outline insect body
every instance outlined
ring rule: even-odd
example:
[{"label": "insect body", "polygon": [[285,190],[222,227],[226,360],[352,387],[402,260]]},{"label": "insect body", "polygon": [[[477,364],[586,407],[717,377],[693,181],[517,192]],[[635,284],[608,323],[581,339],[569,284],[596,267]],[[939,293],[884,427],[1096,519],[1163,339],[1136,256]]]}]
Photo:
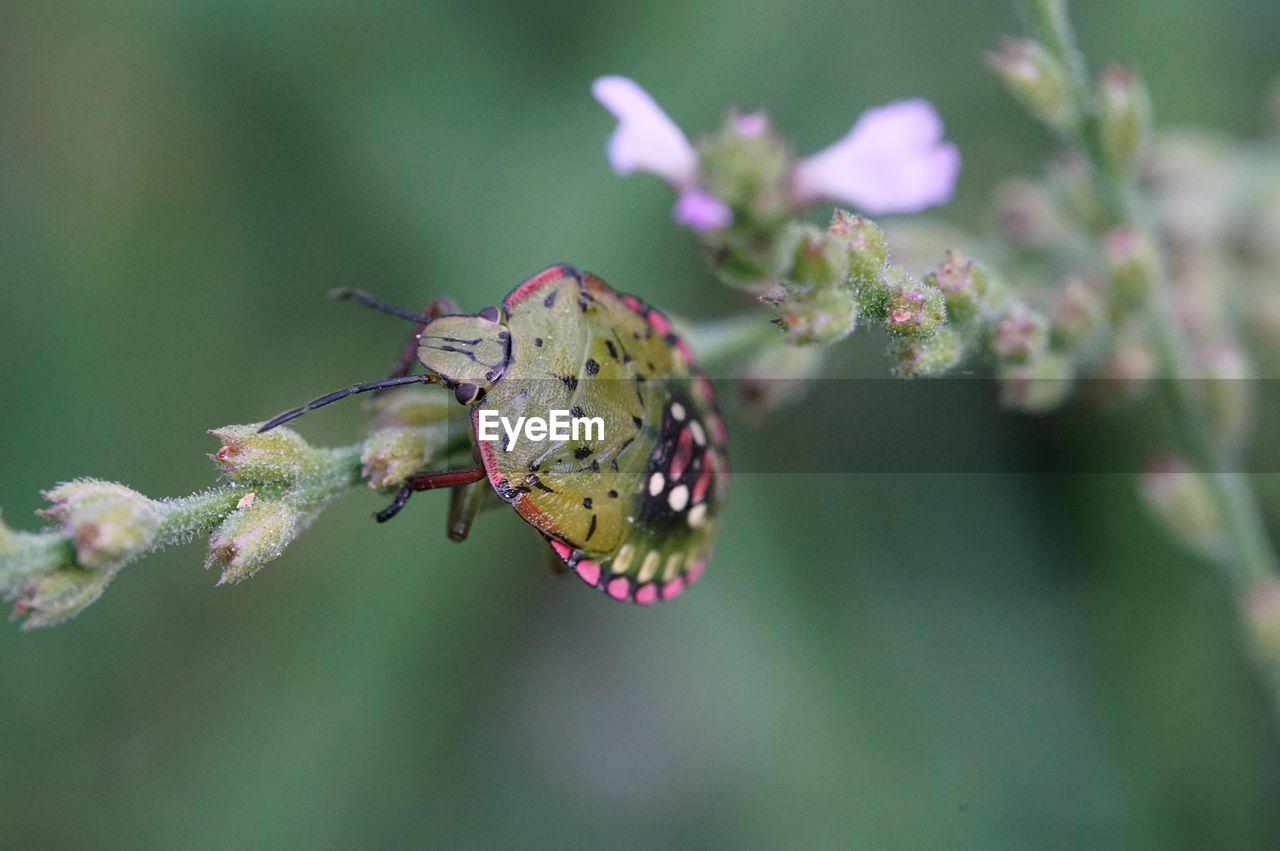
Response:
[{"label": "insect body", "polygon": [[[424,473],[411,478],[381,520],[395,514],[414,490],[451,486],[483,487],[482,480],[546,538],[555,554],[584,581],[616,599],[646,604],[675,597],[702,574],[717,528],[729,478],[725,432],[709,380],[699,372],[689,349],[662,314],[631,296],[617,293],[597,277],[561,264],[544,270],[508,293],[501,306],[472,315],[450,314],[423,320],[416,356],[428,372],[420,376],[399,376],[337,392],[267,423],[264,430],[350,393],[419,381],[438,383],[452,389],[458,401],[471,407],[472,436],[480,461],[475,469]],[[603,432],[566,440],[480,440],[477,433],[482,408],[515,423],[520,417],[545,417],[554,409],[604,421]]]}]

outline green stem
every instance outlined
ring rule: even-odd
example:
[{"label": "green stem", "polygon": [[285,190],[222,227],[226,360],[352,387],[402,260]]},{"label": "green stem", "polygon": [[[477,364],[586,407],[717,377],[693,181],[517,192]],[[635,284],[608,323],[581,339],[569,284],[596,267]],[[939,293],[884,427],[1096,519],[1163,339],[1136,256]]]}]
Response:
[{"label": "green stem", "polygon": [[[1151,329],[1162,371],[1165,400],[1176,424],[1183,449],[1206,475],[1224,528],[1229,549],[1219,561],[1245,615],[1250,598],[1260,586],[1278,580],[1280,562],[1266,528],[1256,493],[1241,467],[1240,440],[1219,440],[1213,433],[1211,413],[1196,391],[1190,357],[1171,305],[1172,295],[1167,277],[1161,268],[1153,273]],[[1106,162],[1097,143],[1097,122],[1086,69],[1065,12],[1065,0],[1028,0],[1028,10],[1038,36],[1068,69],[1083,121],[1071,140],[1092,167],[1098,193],[1108,213],[1104,227],[1125,226],[1149,235],[1132,177],[1117,174]],[[1272,692],[1275,710],[1280,713],[1280,659],[1254,654],[1260,671]]]}]

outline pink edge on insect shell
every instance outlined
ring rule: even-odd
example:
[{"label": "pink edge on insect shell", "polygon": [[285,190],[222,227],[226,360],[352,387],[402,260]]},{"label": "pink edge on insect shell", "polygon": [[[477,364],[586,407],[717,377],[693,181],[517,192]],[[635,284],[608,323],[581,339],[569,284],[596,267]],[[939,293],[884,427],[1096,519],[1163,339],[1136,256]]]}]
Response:
[{"label": "pink edge on insect shell", "polygon": [[664,336],[670,332],[670,326],[668,321],[662,314],[652,309],[648,314],[648,319],[650,323],[658,332]]},{"label": "pink edge on insect shell", "polygon": [[572,550],[569,546],[560,541],[552,540],[551,545],[553,549],[559,557],[567,562],[569,560]]},{"label": "pink edge on insect shell", "polygon": [[627,599],[630,589],[630,582],[624,577],[616,577],[608,583],[606,590],[608,594],[618,600],[623,600]]},{"label": "pink edge on insect shell", "polygon": [[663,600],[669,600],[681,594],[684,589],[685,584],[682,578],[678,577],[662,585],[660,594]]},{"label": "pink edge on insect shell", "polygon": [[699,580],[705,568],[706,564],[705,560],[696,560],[689,568],[684,577],[687,585],[691,585]]},{"label": "pink edge on insect shell", "polygon": [[575,568],[580,578],[586,583],[594,587],[599,581],[601,573],[601,568],[598,562],[587,560],[580,560],[577,564]]},{"label": "pink edge on insect shell", "polygon": [[650,605],[656,602],[658,595],[658,591],[657,586],[653,583],[648,583],[636,590],[634,597],[634,602],[641,605]]}]

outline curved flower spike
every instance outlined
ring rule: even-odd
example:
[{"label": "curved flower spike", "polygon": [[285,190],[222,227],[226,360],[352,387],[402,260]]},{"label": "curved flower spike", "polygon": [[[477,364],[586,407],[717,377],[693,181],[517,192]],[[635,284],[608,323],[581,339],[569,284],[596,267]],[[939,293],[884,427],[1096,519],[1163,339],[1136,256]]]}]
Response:
[{"label": "curved flower spike", "polygon": [[645,171],[661,177],[680,192],[691,188],[697,183],[697,154],[685,135],[649,94],[632,79],[619,76],[606,76],[595,80],[592,87],[593,96],[618,119],[619,124],[607,143],[606,153],[610,164],[619,175],[627,175],[637,171]]},{"label": "curved flower spike", "polygon": [[847,135],[829,147],[797,163],[793,173],[793,189],[797,204],[804,206],[823,198],[844,202],[870,214],[914,213],[950,199],[960,166],[960,155],[955,145],[943,139],[943,122],[934,107],[923,99],[913,99],[896,102],[864,112]]}]

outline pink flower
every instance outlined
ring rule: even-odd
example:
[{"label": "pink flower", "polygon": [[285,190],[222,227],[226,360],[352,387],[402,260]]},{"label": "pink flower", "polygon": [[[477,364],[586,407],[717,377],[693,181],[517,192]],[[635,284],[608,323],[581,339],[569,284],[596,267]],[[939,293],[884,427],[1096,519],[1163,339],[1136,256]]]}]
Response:
[{"label": "pink flower", "polygon": [[950,199],[961,163],[957,147],[943,139],[944,126],[935,108],[922,98],[896,102],[865,112],[846,136],[822,151],[798,162],[793,173],[793,189],[798,205],[808,205],[823,197],[850,204],[870,214],[914,213]]},{"label": "pink flower", "polygon": [[663,178],[679,192],[697,184],[697,154],[683,133],[647,92],[633,80],[619,76],[608,76],[596,79],[592,87],[593,96],[618,119],[618,126],[608,141],[606,151],[609,163],[618,174],[627,175],[637,171],[645,171]]},{"label": "pink flower", "polygon": [[676,222],[698,232],[703,232],[725,228],[732,222],[733,216],[732,210],[722,201],[711,194],[698,189],[692,189],[682,193],[673,208],[672,215]]}]

